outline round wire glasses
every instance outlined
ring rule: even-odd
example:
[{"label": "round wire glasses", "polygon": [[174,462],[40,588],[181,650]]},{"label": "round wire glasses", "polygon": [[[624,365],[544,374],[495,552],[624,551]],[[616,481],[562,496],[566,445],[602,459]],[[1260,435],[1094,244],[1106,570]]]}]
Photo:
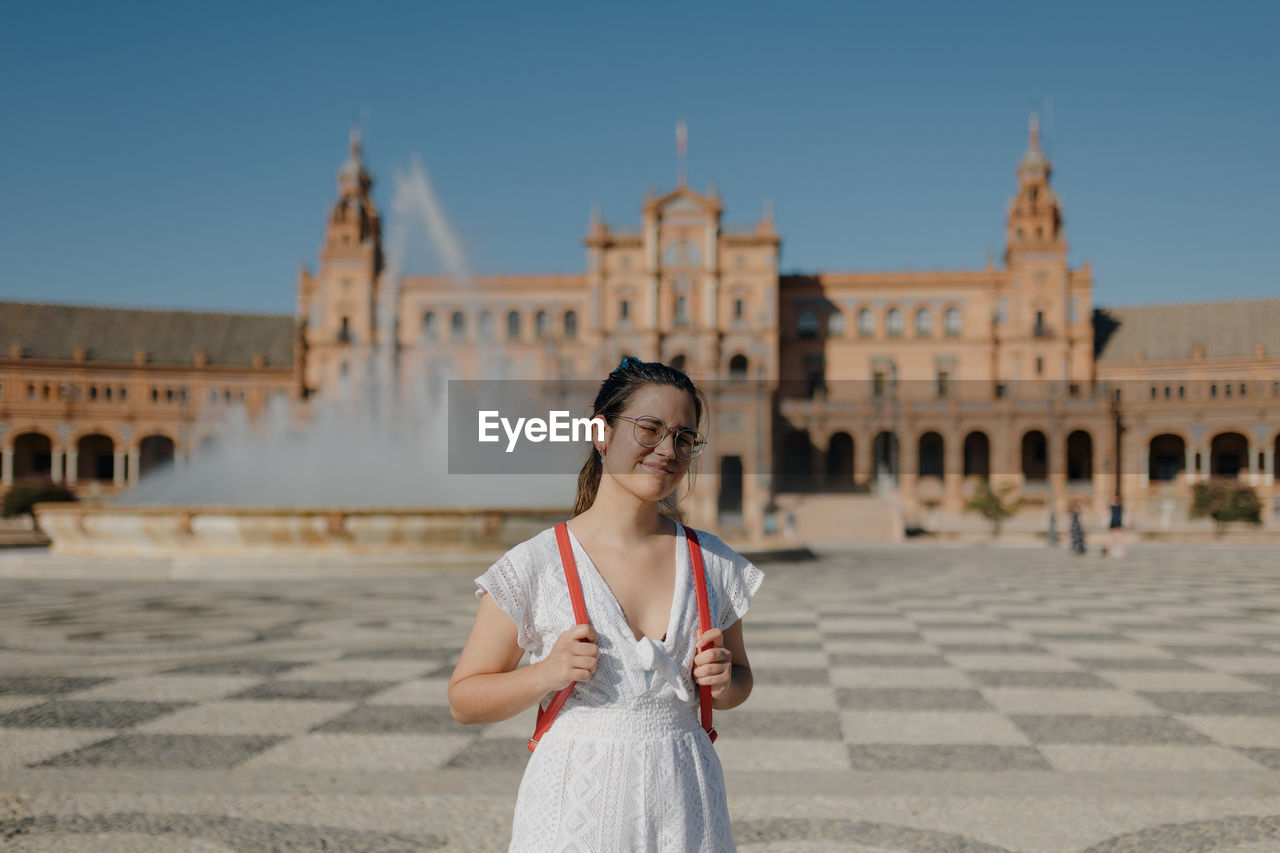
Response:
[{"label": "round wire glasses", "polygon": [[702,453],[707,443],[705,437],[698,431],[690,428],[669,426],[660,419],[650,416],[632,417],[617,415],[616,419],[632,421],[635,441],[643,447],[650,448],[658,446],[670,432],[674,434],[673,446],[677,457],[685,461],[692,461]]}]

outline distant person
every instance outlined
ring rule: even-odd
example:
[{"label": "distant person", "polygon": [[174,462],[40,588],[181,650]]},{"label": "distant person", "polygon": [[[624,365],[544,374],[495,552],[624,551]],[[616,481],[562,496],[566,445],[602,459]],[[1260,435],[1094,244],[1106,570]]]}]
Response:
[{"label": "distant person", "polygon": [[1072,500],[1069,506],[1071,549],[1075,554],[1082,555],[1086,553],[1085,535],[1081,519],[1081,505],[1079,500]]},{"label": "distant person", "polygon": [[1117,498],[1111,503],[1107,549],[1107,556],[1114,559],[1124,559],[1124,546],[1123,508],[1121,504]]},{"label": "distant person", "polygon": [[[513,548],[476,580],[480,602],[475,621],[448,687],[453,717],[464,723],[498,722],[532,707],[561,709],[539,721],[515,805],[510,851],[644,851],[717,853],[733,849],[723,770],[712,743],[711,708],[730,709],[746,701],[753,684],[740,621],[764,575],[712,534],[690,530],[673,518],[675,493],[706,444],[698,428],[706,419],[704,395],[682,371],[628,357],[600,384],[592,416],[606,425],[581,470],[572,518]],[[698,578],[704,575],[709,608],[699,606]],[[576,604],[571,576],[575,573],[582,593]],[[532,663],[517,668],[526,651]]]}]

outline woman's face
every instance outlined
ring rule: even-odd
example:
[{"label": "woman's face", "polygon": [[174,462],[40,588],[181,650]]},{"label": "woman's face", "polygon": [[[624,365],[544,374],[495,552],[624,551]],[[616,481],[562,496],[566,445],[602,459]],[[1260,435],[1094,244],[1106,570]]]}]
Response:
[{"label": "woman's face", "polygon": [[[636,440],[633,421],[618,419],[611,429],[607,430],[604,443],[597,442],[597,448],[604,453],[604,472],[613,476],[627,490],[641,499],[656,502],[674,491],[689,468],[690,462],[679,458],[674,449],[674,434],[669,431],[655,447],[646,448]],[[644,416],[657,418],[672,427],[697,429],[696,411],[689,393],[668,385],[645,385],[633,393],[621,415],[632,418]]]}]

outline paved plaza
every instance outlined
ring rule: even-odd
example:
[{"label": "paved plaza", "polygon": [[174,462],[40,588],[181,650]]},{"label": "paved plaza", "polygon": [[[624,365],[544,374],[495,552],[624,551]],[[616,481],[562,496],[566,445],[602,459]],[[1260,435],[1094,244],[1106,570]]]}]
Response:
[{"label": "paved plaza", "polygon": [[[768,577],[745,626],[757,686],[746,706],[716,715],[736,837],[741,851],[1268,851],[1280,850],[1280,551],[1242,548],[1135,548],[1123,563],[1041,549],[904,546],[823,555],[815,561],[762,563]],[[471,579],[484,563],[420,567],[363,561],[305,571],[277,566],[101,562],[0,554],[0,849],[44,853],[151,851],[487,851],[504,849],[532,715],[499,724],[463,728],[447,712],[446,682],[475,610]]]}]

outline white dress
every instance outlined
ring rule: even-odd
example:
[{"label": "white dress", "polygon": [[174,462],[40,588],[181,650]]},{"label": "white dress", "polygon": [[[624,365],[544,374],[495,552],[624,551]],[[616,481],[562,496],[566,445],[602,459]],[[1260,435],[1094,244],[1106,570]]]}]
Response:
[{"label": "white dress", "polygon": [[[613,594],[576,538],[569,533],[589,618],[597,632],[600,658],[592,677],[578,685],[529,760],[518,792],[510,851],[642,851],[719,853],[733,850],[721,764],[698,718],[698,694],[691,673],[698,622],[695,588],[684,529],[677,525],[675,590],[665,640],[635,639]],[[517,626],[519,644],[535,663],[548,655],[559,635],[575,623],[553,527],[510,550],[477,580],[477,597],[487,592]],[[700,531],[712,622],[723,630],[741,618],[764,577],[761,571],[714,536]]]}]

